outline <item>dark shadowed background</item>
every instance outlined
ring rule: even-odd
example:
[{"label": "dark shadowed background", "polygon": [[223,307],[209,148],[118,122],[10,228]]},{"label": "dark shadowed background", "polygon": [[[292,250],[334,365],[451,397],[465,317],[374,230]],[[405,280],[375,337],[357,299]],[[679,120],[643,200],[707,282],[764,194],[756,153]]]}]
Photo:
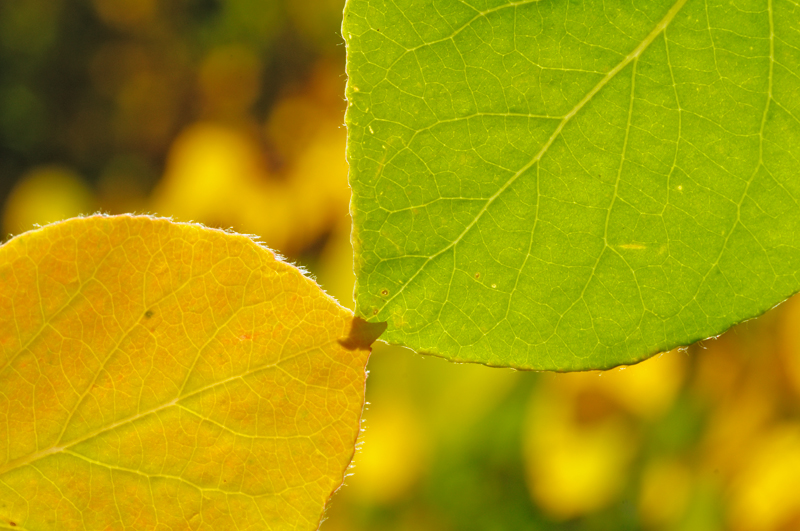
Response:
[{"label": "dark shadowed background", "polygon": [[[147,212],[253,234],[289,259],[307,268],[330,294],[352,308],[352,265],[344,125],[344,47],[339,34],[343,0],[3,0],[0,4],[0,197],[3,237],[77,214]],[[527,373],[450,363],[379,344],[371,359],[364,432],[348,484],[334,498],[322,531],[569,529],[573,530],[800,530],[800,300],[795,299],[715,340],[658,356],[637,366],[601,373],[564,375]]]}]

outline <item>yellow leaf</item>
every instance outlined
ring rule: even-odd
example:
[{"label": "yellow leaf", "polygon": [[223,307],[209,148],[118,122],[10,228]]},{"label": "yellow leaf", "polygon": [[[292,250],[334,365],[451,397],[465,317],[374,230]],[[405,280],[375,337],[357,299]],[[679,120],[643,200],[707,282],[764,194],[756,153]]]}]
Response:
[{"label": "yellow leaf", "polygon": [[140,530],[317,529],[326,502],[340,483],[353,454],[364,397],[365,367],[374,330],[337,304],[295,268],[275,259],[272,253],[246,237],[162,219],[96,216],[54,224],[19,236],[0,247],[0,527],[43,530]]}]

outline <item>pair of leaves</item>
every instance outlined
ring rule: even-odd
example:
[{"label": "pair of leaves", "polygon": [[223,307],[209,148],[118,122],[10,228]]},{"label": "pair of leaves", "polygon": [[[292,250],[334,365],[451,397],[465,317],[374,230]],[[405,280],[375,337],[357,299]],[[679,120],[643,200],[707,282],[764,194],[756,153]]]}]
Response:
[{"label": "pair of leaves", "polygon": [[[800,7],[792,1],[598,3],[561,0],[348,0],[343,29],[348,46],[349,156],[352,171],[357,314],[389,326],[385,339],[456,360],[539,369],[572,370],[632,363],[663,349],[712,335],[781,301],[798,289],[800,214]],[[0,527],[23,529],[225,529],[232,528],[313,529],[351,457],[361,411],[368,344],[352,317],[297,272],[245,237],[142,217],[96,217],[59,224],[13,239],[0,250]]]}]

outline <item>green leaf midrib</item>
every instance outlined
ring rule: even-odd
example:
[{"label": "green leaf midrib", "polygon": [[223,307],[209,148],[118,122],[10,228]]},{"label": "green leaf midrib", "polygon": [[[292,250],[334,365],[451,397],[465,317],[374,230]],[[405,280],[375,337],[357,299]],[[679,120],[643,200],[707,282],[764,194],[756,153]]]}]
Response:
[{"label": "green leaf midrib", "polygon": [[[425,262],[389,297],[379,306],[378,314],[408,287],[427,266],[439,256],[456,246],[486,212],[494,202],[499,197],[521,176],[535,165],[547,152],[550,147],[559,136],[564,128],[579,111],[622,70],[641,55],[649,46],[669,25],[688,0],[678,0],[662,19],[644,39],[597,83],[561,120],[547,141],[532,159],[517,171],[491,196],[485,200],[485,204],[472,221],[463,230],[457,238],[434,254],[427,256]],[[536,2],[526,1],[507,4],[479,13],[447,37],[407,50],[408,53],[420,48],[451,39],[481,17],[500,10]],[[356,312],[368,320],[379,321],[379,317],[369,313],[367,308],[360,307],[357,300]],[[456,117],[453,121],[463,120],[470,117]],[[502,116],[514,115],[512,113],[496,113]],[[584,288],[591,282],[592,274],[588,279]],[[582,297],[578,297],[572,304],[576,304]],[[725,245],[720,250],[720,257],[724,251]],[[698,290],[703,286],[702,281],[698,286]],[[598,257],[598,263],[602,256],[602,252]],[[770,2],[770,21],[772,11]],[[728,235],[733,232],[734,224]],[[770,61],[770,73],[772,66],[772,61]],[[528,117],[538,116],[527,114]],[[555,117],[541,116],[548,118]],[[713,270],[713,265],[709,270]]]}]

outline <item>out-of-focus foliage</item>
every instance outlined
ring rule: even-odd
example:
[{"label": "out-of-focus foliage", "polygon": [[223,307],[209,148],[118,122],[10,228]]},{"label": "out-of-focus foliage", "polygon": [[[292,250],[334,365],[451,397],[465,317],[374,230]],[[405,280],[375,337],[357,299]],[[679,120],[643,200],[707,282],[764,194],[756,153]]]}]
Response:
[{"label": "out-of-focus foliage", "polygon": [[[103,0],[8,0],[0,4],[0,191],[4,234],[17,233],[35,224],[99,209],[112,213],[150,212],[256,234],[269,245],[308,268],[328,292],[347,305],[352,305],[352,264],[343,124],[344,48],[339,40],[342,0],[223,1]],[[322,531],[570,529],[574,530],[787,531],[800,527],[800,348],[800,301],[792,300],[762,318],[743,324],[722,337],[621,370],[573,375],[525,373],[449,363],[389,347],[376,348],[370,362],[364,432],[348,484],[335,497]]]},{"label": "out-of-focus foliage", "polygon": [[13,190],[4,213],[2,222],[7,231],[14,234],[23,232],[35,225],[58,221],[89,212],[94,208],[94,198],[87,185],[81,177],[69,169],[55,166],[35,166],[28,172],[23,174]]},{"label": "out-of-focus foliage", "polygon": [[[16,189],[40,173],[54,174],[50,167],[57,164],[63,177],[50,193],[63,197],[51,213],[7,215],[3,223],[4,236],[29,228],[31,222],[99,209],[107,212],[150,211],[260,235],[267,244],[295,257],[312,247],[315,256],[333,226],[346,217],[349,194],[345,176],[343,114],[344,59],[337,35],[342,11],[338,2],[309,2],[110,0],[76,2],[31,0],[4,2],[0,7],[0,196],[9,210],[24,211],[29,194]],[[93,192],[90,202],[75,183],[82,180]],[[39,181],[35,188],[49,188]]]},{"label": "out-of-focus foliage", "polygon": [[[793,371],[800,356],[800,299],[794,298],[761,318],[740,325],[724,335],[680,351],[668,352],[635,366],[608,371],[573,374],[538,374],[454,364],[393,349],[378,350],[372,359],[363,447],[356,456],[354,474],[331,509],[328,530],[440,529],[465,530],[536,529],[595,530],[608,529],[786,531],[800,527],[800,395]],[[385,463],[408,458],[406,447],[420,445],[424,469],[414,460],[408,467],[418,475],[412,485]],[[406,431],[406,441],[385,439],[413,421],[420,427]],[[374,490],[395,492],[394,499],[375,500]],[[398,418],[393,401],[414,406]]]}]

